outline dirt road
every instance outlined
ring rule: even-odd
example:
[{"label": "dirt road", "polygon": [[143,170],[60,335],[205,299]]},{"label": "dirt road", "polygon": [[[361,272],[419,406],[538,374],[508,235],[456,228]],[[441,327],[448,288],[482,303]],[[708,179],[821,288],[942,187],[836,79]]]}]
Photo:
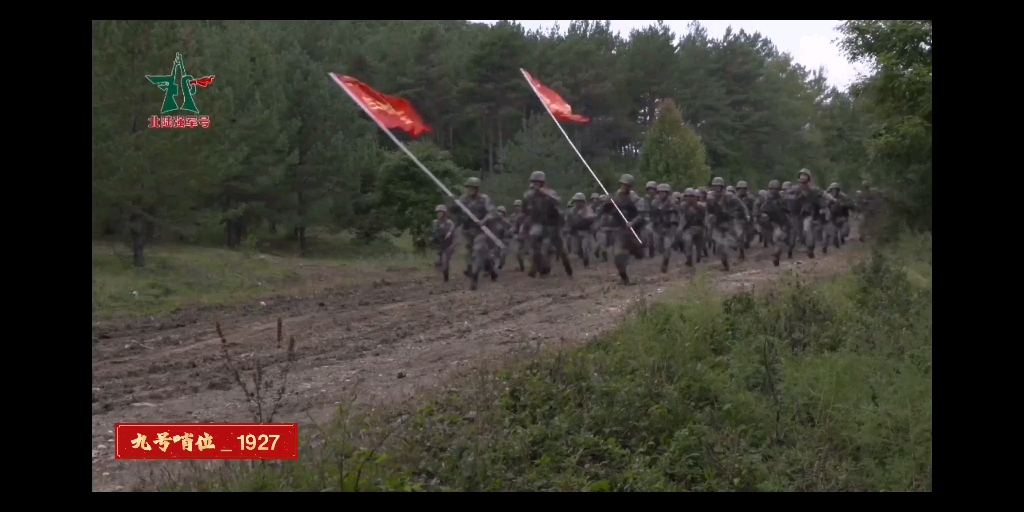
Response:
[{"label": "dirt road", "polygon": [[[461,369],[506,356],[525,347],[579,343],[615,326],[630,305],[642,297],[656,297],[674,282],[689,279],[694,273],[676,256],[668,274],[659,273],[660,259],[632,262],[631,273],[638,285],[621,286],[611,263],[599,263],[586,270],[574,256],[575,276],[570,280],[557,264],[550,277],[534,279],[506,267],[495,282],[482,279],[480,291],[468,291],[468,280],[457,271],[448,284],[437,275],[391,275],[370,286],[338,287],[318,292],[315,296],[267,299],[242,305],[188,309],[167,318],[101,323],[93,326],[93,479],[95,491],[130,490],[135,477],[151,463],[113,461],[113,425],[117,422],[251,422],[242,394],[224,368],[214,322],[219,320],[234,360],[245,363],[257,355],[271,370],[285,359],[285,349],[276,343],[277,317],[282,317],[285,337],[294,336],[297,342],[288,391],[273,421],[306,423],[308,413],[319,422],[330,418],[339,403],[355,396],[357,402],[369,406],[401,403],[446,381]],[[861,244],[852,241],[841,249],[811,260],[802,253],[774,268],[766,249],[755,249],[745,262],[736,262],[728,273],[720,272],[718,262],[703,261],[698,268],[712,269],[716,285],[727,291],[764,281],[789,269],[804,273],[833,273],[843,271]]]}]

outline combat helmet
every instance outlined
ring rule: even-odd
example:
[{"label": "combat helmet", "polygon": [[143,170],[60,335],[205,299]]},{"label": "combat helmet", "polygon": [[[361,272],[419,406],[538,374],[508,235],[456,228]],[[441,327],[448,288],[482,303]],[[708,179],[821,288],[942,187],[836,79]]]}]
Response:
[{"label": "combat helmet", "polygon": [[604,201],[608,199],[608,196],[604,194],[603,194],[599,196],[599,200],[602,201]]},{"label": "combat helmet", "polygon": [[518,206],[522,206],[522,200],[518,199],[514,201],[513,204],[514,207]]},{"label": "combat helmet", "polygon": [[697,196],[697,192],[692,188],[686,188],[683,194],[684,197],[690,197]]},{"label": "combat helmet", "polygon": [[762,189],[763,190],[759,190],[758,195],[759,196],[763,196],[767,195],[767,191]]},{"label": "combat helmet", "polygon": [[437,205],[435,208],[435,212],[443,212],[447,213],[447,209],[445,205],[441,204],[443,205]]},{"label": "combat helmet", "polygon": [[590,199],[592,200],[599,199],[600,196],[601,195],[595,192],[590,195]]},{"label": "combat helmet", "polygon": [[475,177],[471,177],[466,180],[465,186],[468,187],[474,187],[479,188],[481,184],[481,180],[479,178]]},{"label": "combat helmet", "polygon": [[731,194],[735,194],[736,190],[733,186],[729,186],[727,187],[726,188],[726,192]]},{"label": "combat helmet", "polygon": [[506,208],[503,206],[498,206],[495,210],[501,213],[504,214],[506,213]]},{"label": "combat helmet", "polygon": [[623,174],[619,182],[621,184],[627,184],[632,186],[634,183],[634,177],[630,174]]},{"label": "combat helmet", "polygon": [[785,190],[789,190],[790,189],[792,184],[788,181],[787,181],[782,184],[782,188]]},{"label": "combat helmet", "polygon": [[579,193],[574,194],[571,200],[572,202],[579,201],[586,201],[586,198],[583,193]]},{"label": "combat helmet", "polygon": [[798,178],[802,175],[806,175],[808,178],[808,180],[812,180],[813,176],[810,170],[806,168],[802,168],[798,173]]},{"label": "combat helmet", "polygon": [[656,188],[658,184],[657,183],[653,181],[648,181],[645,188],[647,189]]},{"label": "combat helmet", "polygon": [[542,171],[534,171],[531,175],[529,181],[533,182],[535,181],[546,182],[546,174]]},{"label": "combat helmet", "polygon": [[661,192],[671,192],[671,186],[667,183],[661,183],[663,184],[658,184],[656,187],[656,191],[660,193]]},{"label": "combat helmet", "polygon": [[745,189],[748,188],[747,182],[743,181],[739,181],[736,186],[736,189],[740,189],[741,188]]},{"label": "combat helmet", "polygon": [[[777,180],[771,180],[769,183],[768,188],[771,189],[776,189],[780,188],[779,181]],[[786,185],[788,186],[788,182]]]},{"label": "combat helmet", "polygon": [[834,182],[829,185],[828,190],[837,189],[841,191],[842,190],[839,184],[840,183]]},{"label": "combat helmet", "polygon": [[696,190],[697,193],[707,193],[707,189],[704,187],[698,187]]},{"label": "combat helmet", "polygon": [[712,181],[712,186],[725,186],[725,183],[723,178],[719,177],[715,177]]}]

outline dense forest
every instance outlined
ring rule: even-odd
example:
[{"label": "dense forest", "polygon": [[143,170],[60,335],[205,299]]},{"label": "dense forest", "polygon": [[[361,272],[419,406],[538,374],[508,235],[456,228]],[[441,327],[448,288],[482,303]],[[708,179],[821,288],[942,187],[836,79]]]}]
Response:
[{"label": "dense forest", "polygon": [[[792,180],[800,168],[811,168],[820,187],[837,180],[852,194],[864,179],[884,188],[912,228],[931,229],[931,21],[845,21],[840,45],[849,58],[869,62],[873,73],[844,91],[828,85],[824,71],[805,69],[761,34],[727,30],[721,39],[711,38],[698,22],[679,35],[660,23],[626,34],[611,33],[608,21],[572,21],[566,30],[528,31],[512,21],[489,25],[458,21],[100,21],[94,22],[93,236],[123,235],[134,244],[137,265],[144,265],[144,244],[153,241],[191,242],[203,226],[222,226],[224,244],[235,248],[259,225],[295,238],[302,248],[308,226],[347,230],[364,240],[400,230],[422,235],[443,195],[326,74],[332,72],[353,76],[382,92],[409,100],[432,128],[409,146],[454,191],[468,175],[482,178],[484,192],[506,207],[526,189],[529,171],[545,170],[551,186],[564,195],[600,191],[519,72],[522,67],[560,94],[591,123],[564,125],[568,134],[607,187],[623,172],[635,173],[638,182],[666,181],[676,189],[709,184],[711,176],[747,181],[755,192],[773,179]],[[178,52],[192,77],[216,76],[213,82],[195,93],[196,108],[210,119],[209,128],[151,129],[148,120],[161,112],[163,93],[145,76],[169,74]]]}]

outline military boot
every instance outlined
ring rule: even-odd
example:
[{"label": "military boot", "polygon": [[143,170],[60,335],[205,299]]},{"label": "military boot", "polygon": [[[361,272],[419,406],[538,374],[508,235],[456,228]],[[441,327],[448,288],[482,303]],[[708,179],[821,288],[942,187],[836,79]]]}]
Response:
[{"label": "military boot", "polygon": [[629,278],[626,269],[622,268],[619,269],[619,274],[621,281],[623,285],[627,285],[630,284]]},{"label": "military boot", "polygon": [[773,263],[776,267],[780,265],[780,255],[779,253],[775,253],[773,257]]},{"label": "military boot", "polygon": [[478,289],[479,279],[479,271],[476,271],[472,273],[471,277],[471,281],[470,290],[476,290]]},{"label": "military boot", "polygon": [[444,282],[448,282],[449,280],[449,271],[448,269],[444,269],[443,272],[443,278]]},{"label": "military boot", "polygon": [[685,265],[688,267],[692,267],[693,265],[693,259],[692,257],[688,255],[686,258]]},{"label": "military boot", "polygon": [[519,264],[518,269],[519,272],[525,271],[525,267],[523,259],[517,257],[518,263]]},{"label": "military boot", "polygon": [[661,272],[663,273],[667,273],[668,268],[669,264],[669,260],[664,258],[661,267]]}]

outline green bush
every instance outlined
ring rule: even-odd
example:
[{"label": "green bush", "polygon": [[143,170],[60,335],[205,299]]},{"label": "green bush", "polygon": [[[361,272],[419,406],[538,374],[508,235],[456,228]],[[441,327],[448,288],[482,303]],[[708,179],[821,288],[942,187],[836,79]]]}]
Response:
[{"label": "green bush", "polygon": [[[204,484],[217,489],[260,490],[353,490],[576,491],[734,490],[747,491],[931,491],[931,267],[894,252],[879,252],[852,273],[814,284],[793,276],[757,294],[716,297],[705,282],[695,281],[687,302],[646,305],[616,331],[581,348],[540,357],[467,384],[406,417],[397,431],[376,420],[340,421],[325,443],[308,450],[298,462],[252,471],[223,484]],[[373,452],[357,446],[380,446]]]}]

